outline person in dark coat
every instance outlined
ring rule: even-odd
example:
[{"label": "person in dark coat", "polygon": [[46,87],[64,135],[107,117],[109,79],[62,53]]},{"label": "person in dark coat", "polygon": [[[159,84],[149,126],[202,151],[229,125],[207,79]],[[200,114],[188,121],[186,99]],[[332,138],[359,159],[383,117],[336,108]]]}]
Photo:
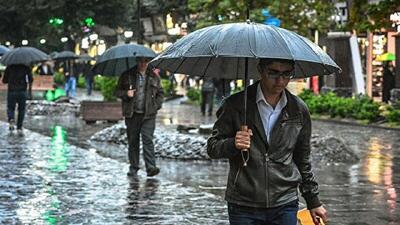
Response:
[{"label": "person in dark coat", "polygon": [[52,76],[54,72],[52,67],[49,62],[45,62],[39,65],[41,66],[38,67],[38,71],[39,75],[45,75]]},{"label": "person in dark coat", "polygon": [[17,132],[22,135],[22,130],[23,122],[25,114],[26,101],[28,97],[31,98],[31,93],[30,93],[33,80],[31,68],[25,65],[18,65],[11,65],[6,68],[3,79],[3,83],[8,84],[7,99],[7,113],[9,125],[9,128],[11,131],[15,129],[15,108],[17,104],[18,106]]},{"label": "person in dark coat", "polygon": [[[212,114],[214,102],[214,97],[215,89],[214,82],[212,78],[204,78],[203,81],[201,88],[201,97],[202,95],[201,102],[201,112],[203,116],[206,115],[206,109],[207,111],[208,115],[211,116]],[[206,108],[208,104],[208,108],[207,110]]]},{"label": "person in dark coat", "polygon": [[155,176],[161,171],[156,165],[153,138],[154,138],[155,122],[157,111],[161,108],[164,95],[159,76],[154,71],[149,69],[147,64],[150,61],[146,58],[137,58],[137,66],[123,73],[119,79],[116,90],[116,96],[122,99],[122,110],[127,129],[128,143],[129,147],[128,152],[128,156],[130,164],[129,170],[127,174],[129,176],[135,176],[140,168],[139,165],[140,141],[140,135],[142,139],[143,154],[146,170],[148,176]]},{"label": "person in dark coat", "polygon": [[391,91],[395,86],[394,67],[392,61],[388,61],[390,62],[385,62],[384,65],[383,76],[382,101],[386,103],[390,100],[391,95],[390,93]]},{"label": "person in dark coat", "polygon": [[229,173],[225,198],[228,203],[229,220],[231,224],[264,224],[297,225],[298,197],[298,188],[306,202],[306,203],[315,224],[319,224],[319,217],[326,223],[327,219],[326,211],[318,197],[318,185],[314,176],[310,160],[311,148],[310,142],[311,136],[311,122],[309,110],[302,100],[289,92],[286,88],[294,72],[294,61],[279,59],[261,59],[258,68],[261,80],[248,87],[247,104],[247,127],[242,127],[244,111],[244,91],[240,92],[227,98],[217,112],[217,120],[214,125],[212,134],[207,143],[207,152],[211,158],[225,158],[229,160]]}]

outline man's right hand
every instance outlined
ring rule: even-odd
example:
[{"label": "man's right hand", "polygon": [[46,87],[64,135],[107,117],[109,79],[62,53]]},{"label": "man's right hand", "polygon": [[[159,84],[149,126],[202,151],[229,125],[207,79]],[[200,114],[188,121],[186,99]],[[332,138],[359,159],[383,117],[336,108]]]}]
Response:
[{"label": "man's right hand", "polygon": [[134,97],[135,91],[137,90],[133,89],[132,90],[128,90],[127,92],[127,96],[130,97]]},{"label": "man's right hand", "polygon": [[250,149],[251,137],[253,134],[251,129],[247,129],[247,131],[237,131],[235,138],[235,147],[239,150]]}]

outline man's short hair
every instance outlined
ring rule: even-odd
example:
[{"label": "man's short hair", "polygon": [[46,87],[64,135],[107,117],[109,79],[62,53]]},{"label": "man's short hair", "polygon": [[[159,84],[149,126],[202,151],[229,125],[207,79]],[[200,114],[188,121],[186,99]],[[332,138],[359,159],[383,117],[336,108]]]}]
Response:
[{"label": "man's short hair", "polygon": [[259,64],[260,69],[264,69],[265,68],[269,65],[275,62],[281,63],[283,64],[287,64],[291,66],[294,70],[295,62],[293,60],[283,59],[277,59],[265,58],[260,59],[258,66]]}]

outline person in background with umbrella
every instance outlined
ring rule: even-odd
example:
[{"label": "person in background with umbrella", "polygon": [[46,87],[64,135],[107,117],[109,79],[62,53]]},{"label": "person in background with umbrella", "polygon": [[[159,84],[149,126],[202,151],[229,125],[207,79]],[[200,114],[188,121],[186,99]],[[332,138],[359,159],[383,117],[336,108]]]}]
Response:
[{"label": "person in background with umbrella", "polygon": [[163,90],[160,83],[160,77],[148,68],[149,59],[145,57],[136,57],[137,66],[124,72],[119,79],[116,91],[116,95],[122,99],[122,109],[127,129],[128,143],[129,147],[128,154],[130,164],[128,176],[135,176],[139,169],[140,135],[141,135],[143,147],[143,158],[144,158],[147,176],[155,176],[161,171],[156,165],[153,139],[155,127],[155,120],[157,112],[162,107],[163,97]]},{"label": "person in background with umbrella", "polygon": [[[211,158],[229,158],[230,168],[226,194],[228,205],[229,220],[231,224],[268,224],[297,225],[298,197],[297,189],[298,185],[315,224],[320,224],[319,217],[326,223],[327,214],[318,197],[318,185],[311,170],[310,153],[311,123],[309,110],[303,101],[289,92],[286,87],[294,73],[294,61],[281,59],[261,59],[258,65],[258,69],[261,80],[248,87],[248,130],[240,130],[244,101],[244,93],[240,92],[227,98],[217,112],[218,119],[215,123],[212,134],[208,141],[207,151]],[[246,149],[251,153],[249,158],[244,161],[241,151]]]},{"label": "person in background with umbrella", "polygon": [[[7,66],[4,74],[3,83],[8,84],[7,101],[7,114],[9,123],[9,127],[10,131],[15,130],[15,108],[18,103],[18,109],[17,132],[22,135],[22,130],[23,122],[25,115],[26,100],[28,96],[27,90],[28,86],[30,91],[33,80],[31,68],[25,65],[21,64],[15,64]],[[29,93],[29,98],[31,98],[31,93]]]},{"label": "person in background with umbrella", "polygon": [[76,68],[73,60],[66,60],[64,63],[64,69],[63,67],[65,78],[65,91],[68,97],[76,98],[76,85],[77,79]]}]

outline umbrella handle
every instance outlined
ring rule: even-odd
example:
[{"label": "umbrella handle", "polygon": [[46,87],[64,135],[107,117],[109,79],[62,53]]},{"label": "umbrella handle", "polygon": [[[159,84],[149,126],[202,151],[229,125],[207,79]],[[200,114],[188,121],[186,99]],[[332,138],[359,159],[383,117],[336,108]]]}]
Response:
[{"label": "umbrella handle", "polygon": [[[241,131],[247,131],[248,130],[248,126],[246,125],[241,125],[240,128]],[[248,151],[248,149],[242,149],[242,151]]]},{"label": "umbrella handle", "polygon": [[[246,167],[247,165],[247,163],[249,159],[249,154],[248,149],[243,149],[241,150],[241,154],[243,161],[243,167]],[[242,131],[246,131],[248,130],[248,126],[246,125],[241,125],[240,130]],[[246,158],[245,156],[246,154]]]}]

